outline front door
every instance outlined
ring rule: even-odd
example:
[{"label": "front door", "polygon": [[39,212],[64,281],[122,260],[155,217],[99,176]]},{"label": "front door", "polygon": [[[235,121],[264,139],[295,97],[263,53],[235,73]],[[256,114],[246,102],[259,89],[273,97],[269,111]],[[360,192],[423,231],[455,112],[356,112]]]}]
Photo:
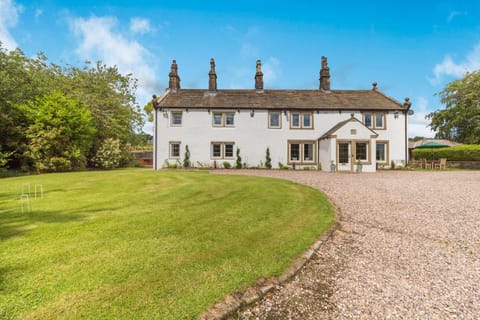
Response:
[{"label": "front door", "polygon": [[341,142],[337,143],[337,170],[340,171],[350,171],[350,173],[353,169],[352,162],[352,143],[349,141],[345,142]]}]

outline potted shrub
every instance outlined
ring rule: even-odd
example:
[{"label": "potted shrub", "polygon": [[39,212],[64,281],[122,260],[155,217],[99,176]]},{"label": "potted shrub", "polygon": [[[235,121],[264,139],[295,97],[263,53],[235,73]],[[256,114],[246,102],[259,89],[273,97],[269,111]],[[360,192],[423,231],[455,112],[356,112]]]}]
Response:
[{"label": "potted shrub", "polygon": [[360,160],[357,160],[356,164],[357,168],[356,166],[356,171],[357,173],[361,173],[362,171],[363,165]]},{"label": "potted shrub", "polygon": [[334,161],[332,160],[331,159],[330,168],[330,172],[334,173],[336,170],[336,165]]}]

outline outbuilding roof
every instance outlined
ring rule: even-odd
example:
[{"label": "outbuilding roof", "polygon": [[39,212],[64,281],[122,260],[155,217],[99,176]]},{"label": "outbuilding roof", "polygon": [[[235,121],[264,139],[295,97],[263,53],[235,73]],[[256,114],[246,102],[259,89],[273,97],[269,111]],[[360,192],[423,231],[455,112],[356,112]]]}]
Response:
[{"label": "outbuilding roof", "polygon": [[155,99],[155,108],[162,108],[225,109],[280,109],[321,110],[403,110],[407,109],[401,103],[376,89],[372,90],[333,90],[329,91],[319,90],[220,90],[213,92],[200,89],[183,89],[173,90],[167,89],[166,93],[162,96]]}]

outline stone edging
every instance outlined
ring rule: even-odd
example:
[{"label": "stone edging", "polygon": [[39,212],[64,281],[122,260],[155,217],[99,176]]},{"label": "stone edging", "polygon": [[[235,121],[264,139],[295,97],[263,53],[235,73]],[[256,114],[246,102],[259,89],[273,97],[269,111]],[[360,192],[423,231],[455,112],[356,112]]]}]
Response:
[{"label": "stone edging", "polygon": [[[237,292],[230,294],[222,301],[216,304],[199,317],[200,320],[223,320],[230,316],[233,316],[239,309],[252,304],[258,301],[275,288],[276,285],[285,283],[292,279],[312,257],[316,250],[317,250],[332,237],[333,233],[340,227],[340,225],[337,219],[332,226],[310,246],[310,248],[296,259],[294,261],[289,268],[284,271],[279,277],[264,278],[260,278],[255,285],[250,287],[242,292]],[[337,214],[340,211],[334,207]]]}]

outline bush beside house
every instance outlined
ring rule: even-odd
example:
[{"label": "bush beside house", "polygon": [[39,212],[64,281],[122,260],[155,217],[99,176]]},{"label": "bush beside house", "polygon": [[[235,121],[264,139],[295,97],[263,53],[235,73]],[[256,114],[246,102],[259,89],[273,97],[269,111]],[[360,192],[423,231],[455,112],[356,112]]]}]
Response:
[{"label": "bush beside house", "polygon": [[413,155],[415,159],[420,159],[425,158],[431,160],[437,160],[442,158],[446,158],[450,161],[480,161],[480,145],[463,145],[451,147],[437,148],[413,149]]}]

